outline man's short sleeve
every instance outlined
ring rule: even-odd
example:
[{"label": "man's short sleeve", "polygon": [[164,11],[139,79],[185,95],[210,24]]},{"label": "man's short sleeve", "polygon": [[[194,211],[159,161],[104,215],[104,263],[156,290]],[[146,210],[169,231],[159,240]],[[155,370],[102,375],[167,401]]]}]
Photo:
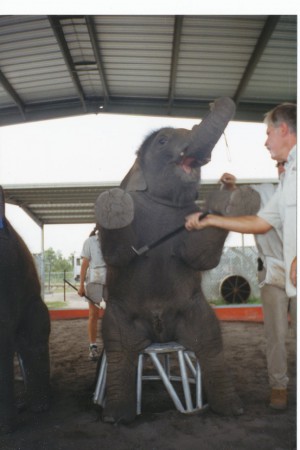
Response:
[{"label": "man's short sleeve", "polygon": [[91,250],[90,246],[89,239],[88,239],[84,242],[81,254],[81,257],[84,258],[88,259],[90,262],[91,258]]},{"label": "man's short sleeve", "polygon": [[282,223],[279,211],[279,207],[278,190],[277,190],[267,203],[257,214],[258,216],[262,218],[266,221],[274,228],[279,230],[282,229]]}]

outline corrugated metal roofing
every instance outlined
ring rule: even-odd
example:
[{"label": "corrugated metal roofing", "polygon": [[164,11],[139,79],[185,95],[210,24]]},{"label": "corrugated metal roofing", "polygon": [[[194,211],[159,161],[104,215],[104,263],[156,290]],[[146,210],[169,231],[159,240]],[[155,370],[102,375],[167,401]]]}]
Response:
[{"label": "corrugated metal roofing", "polygon": [[[23,185],[9,185],[3,186],[6,202],[21,207],[39,226],[55,224],[72,224],[95,223],[94,206],[99,195],[105,190],[118,186],[114,183],[97,183],[89,184],[86,183],[82,184],[63,184]],[[198,196],[200,205],[202,205],[204,200],[213,190],[217,189],[216,183],[208,180],[202,180]],[[241,185],[250,184],[256,184],[251,180],[241,180],[237,183]],[[262,182],[274,182],[274,180],[265,180]]]},{"label": "corrugated metal roofing", "polygon": [[[190,117],[201,118],[207,111],[209,102],[220,96],[230,96],[237,102],[236,119],[262,122],[264,113],[277,104],[286,101],[296,102],[297,74],[297,15],[265,16],[224,16],[194,15],[186,16],[164,15],[95,15],[83,16],[1,15],[0,20],[0,126],[32,121],[92,113],[116,113]],[[19,205],[39,224],[70,223],[94,223],[94,203],[100,192],[112,185],[97,185],[23,186],[4,186],[7,202]],[[205,197],[211,187],[203,182],[199,196]]]},{"label": "corrugated metal roofing", "polygon": [[269,16],[229,16],[119,15],[62,16],[16,15],[12,16],[0,16],[0,125],[10,124],[89,113],[117,113],[191,117],[201,117],[207,110],[208,102],[220,96],[230,96],[237,102],[236,120],[262,121],[263,114],[278,103],[285,101],[296,102],[297,68],[297,15]]}]

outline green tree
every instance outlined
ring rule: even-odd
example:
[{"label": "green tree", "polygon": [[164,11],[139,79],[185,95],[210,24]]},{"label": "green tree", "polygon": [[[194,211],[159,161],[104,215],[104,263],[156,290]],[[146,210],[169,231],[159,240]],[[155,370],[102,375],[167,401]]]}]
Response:
[{"label": "green tree", "polygon": [[72,255],[67,258],[67,259],[63,257],[60,251],[56,251],[52,248],[51,247],[44,251],[44,257],[45,271],[48,272],[58,272],[71,271],[73,270],[72,259]]}]

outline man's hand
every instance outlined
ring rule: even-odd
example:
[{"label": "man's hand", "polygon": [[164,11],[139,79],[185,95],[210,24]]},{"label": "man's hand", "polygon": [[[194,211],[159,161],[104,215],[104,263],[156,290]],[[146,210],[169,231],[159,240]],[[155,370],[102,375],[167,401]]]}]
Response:
[{"label": "man's hand", "polygon": [[222,189],[226,189],[227,190],[232,191],[236,189],[236,177],[233,175],[229,173],[224,173],[221,177],[219,181],[221,184],[222,182]]},{"label": "man's hand", "polygon": [[199,230],[207,227],[210,226],[209,219],[210,214],[209,216],[208,214],[205,218],[201,219],[201,213],[197,212],[188,216],[185,218],[186,222],[185,221],[185,226],[188,231],[195,230]]},{"label": "man's hand", "polygon": [[78,290],[78,295],[82,297],[85,296],[85,290],[84,286],[80,286]]},{"label": "man's hand", "polygon": [[293,285],[294,286],[296,287],[297,285],[297,257],[295,257],[292,262],[291,264],[290,273],[290,278]]}]

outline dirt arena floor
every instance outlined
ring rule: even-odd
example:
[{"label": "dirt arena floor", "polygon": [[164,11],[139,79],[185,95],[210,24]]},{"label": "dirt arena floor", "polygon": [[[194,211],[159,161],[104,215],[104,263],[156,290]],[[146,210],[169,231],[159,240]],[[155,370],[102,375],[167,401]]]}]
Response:
[{"label": "dirt arena floor", "polygon": [[[290,375],[289,398],[289,409],[283,413],[270,410],[267,405],[269,391],[264,350],[263,325],[259,323],[231,322],[222,322],[222,327],[227,358],[237,390],[244,404],[245,414],[239,417],[220,417],[209,410],[191,415],[181,414],[176,410],[159,382],[144,382],[142,413],[130,426],[104,424],[101,420],[101,408],[92,403],[96,364],[87,360],[87,319],[82,319],[53,321],[50,343],[51,356],[52,404],[51,408],[47,413],[33,414],[21,408],[18,417],[18,429],[12,434],[0,437],[0,450],[7,450],[186,450],[296,450],[296,368],[295,355],[291,355],[289,361]],[[17,400],[21,405],[23,385],[22,381],[16,381]],[[288,345],[292,350],[293,342],[291,338]]]}]

